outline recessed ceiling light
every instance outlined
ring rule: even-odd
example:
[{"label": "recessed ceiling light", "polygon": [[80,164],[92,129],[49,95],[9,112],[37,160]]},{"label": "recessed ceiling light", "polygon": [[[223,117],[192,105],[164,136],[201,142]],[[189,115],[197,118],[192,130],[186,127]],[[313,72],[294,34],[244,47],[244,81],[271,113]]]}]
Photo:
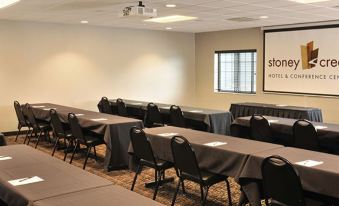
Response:
[{"label": "recessed ceiling light", "polygon": [[153,18],[145,20],[143,20],[147,22],[164,23],[169,23],[173,22],[186,21],[193,20],[197,19],[197,17],[187,16],[175,15],[171,15],[173,16],[168,16]]},{"label": "recessed ceiling light", "polygon": [[258,18],[265,19],[270,18],[267,16],[261,16]]},{"label": "recessed ceiling light", "polygon": [[174,28],[170,27],[166,27],[166,30],[172,30]]},{"label": "recessed ceiling light", "polygon": [[0,3],[0,9],[3,8],[11,6],[19,2],[21,0],[1,0]]},{"label": "recessed ceiling light", "polygon": [[83,20],[82,19],[81,24],[87,24],[90,23],[86,20]]},{"label": "recessed ceiling light", "polygon": [[291,1],[299,3],[307,4],[312,3],[316,3],[329,1],[331,0],[288,0]]},{"label": "recessed ceiling light", "polygon": [[175,8],[177,6],[174,4],[166,4],[166,7],[171,8]]}]

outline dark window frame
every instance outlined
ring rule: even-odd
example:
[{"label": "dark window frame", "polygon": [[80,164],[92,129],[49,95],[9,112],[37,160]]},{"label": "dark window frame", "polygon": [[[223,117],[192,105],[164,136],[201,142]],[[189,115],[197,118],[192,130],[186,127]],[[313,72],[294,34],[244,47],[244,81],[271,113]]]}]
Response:
[{"label": "dark window frame", "polygon": [[[256,49],[248,49],[246,50],[227,50],[215,51],[214,55],[218,55],[217,61],[218,67],[217,65],[218,71],[217,88],[214,89],[218,92],[234,93],[239,94],[256,94],[256,89],[257,91],[256,84],[256,79],[254,79],[254,73],[256,78],[257,74],[257,60],[258,58]],[[252,55],[256,54],[256,58],[254,60],[256,61],[252,61],[251,68],[251,91],[240,91],[239,86],[237,90],[235,86],[234,85],[234,90],[225,90],[221,89],[221,65],[220,56],[221,54],[225,54],[228,53],[239,54],[236,56],[240,57],[240,53],[252,53]],[[234,69],[234,75],[238,74],[239,77],[240,69],[236,72]],[[237,82],[237,78],[233,78],[234,84]],[[238,60],[234,62],[240,64]],[[238,69],[239,67],[239,65],[238,64]],[[215,71],[214,74],[215,76]],[[238,86],[240,85],[239,83]]]}]

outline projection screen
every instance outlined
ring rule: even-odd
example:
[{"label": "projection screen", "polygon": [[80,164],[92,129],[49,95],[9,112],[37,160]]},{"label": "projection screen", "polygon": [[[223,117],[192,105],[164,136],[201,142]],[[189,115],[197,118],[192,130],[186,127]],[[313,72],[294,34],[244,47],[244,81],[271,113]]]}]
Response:
[{"label": "projection screen", "polygon": [[316,95],[339,96],[339,25],[330,25],[332,26],[311,27],[305,28],[273,30],[268,30],[264,31],[264,92],[273,92]]}]

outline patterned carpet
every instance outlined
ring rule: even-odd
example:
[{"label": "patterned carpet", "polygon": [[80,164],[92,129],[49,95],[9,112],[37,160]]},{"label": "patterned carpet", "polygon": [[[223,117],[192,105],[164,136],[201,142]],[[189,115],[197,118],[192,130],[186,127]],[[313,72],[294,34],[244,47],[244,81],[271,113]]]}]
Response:
[{"label": "patterned carpet", "polygon": [[[135,173],[128,170],[122,170],[107,172],[103,170],[103,160],[102,158],[105,153],[105,146],[97,148],[97,151],[99,158],[98,162],[90,158],[85,170],[102,177],[112,182],[113,184],[121,186],[125,188],[130,189]],[[177,198],[176,205],[189,206],[200,205],[200,188],[197,184],[189,182],[185,182],[186,195],[179,193]],[[210,188],[208,198],[206,205],[212,206],[228,205],[228,201],[225,183],[224,182],[216,185]],[[153,189],[144,188],[144,183],[154,181],[154,170],[150,169],[145,169],[138,178],[134,191],[151,199],[153,195]],[[174,193],[177,182],[177,177],[175,182],[166,184],[159,189],[156,201],[157,201],[165,205],[171,205],[172,198]],[[239,186],[231,177],[229,179],[231,185],[232,199],[233,205],[237,205],[240,193]],[[46,142],[41,142],[37,149],[51,155],[53,146],[51,144]],[[82,168],[84,160],[84,154],[77,154],[74,159],[72,165]],[[15,137],[8,137],[7,142],[9,144],[22,144],[24,137],[20,136],[17,143],[14,142]],[[166,171],[166,177],[176,177],[175,171],[173,169]],[[64,154],[62,150],[55,152],[55,158],[63,159]],[[33,146],[35,142],[33,140],[30,145]],[[67,160],[69,163],[70,153],[69,155]]]}]

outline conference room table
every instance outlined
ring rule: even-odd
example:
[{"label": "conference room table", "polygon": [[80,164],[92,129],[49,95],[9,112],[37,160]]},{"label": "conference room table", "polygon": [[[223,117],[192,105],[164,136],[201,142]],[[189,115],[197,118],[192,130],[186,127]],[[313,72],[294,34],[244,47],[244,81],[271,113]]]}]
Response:
[{"label": "conference room table", "polygon": [[294,106],[279,104],[269,104],[249,102],[243,103],[235,103],[231,104],[230,111],[235,119],[239,117],[250,116],[255,115],[253,114],[262,115],[273,116],[286,118],[297,119],[305,119],[316,122],[323,122],[322,113],[321,109],[317,108],[307,107]]},{"label": "conference room table", "polygon": [[261,173],[261,165],[264,159],[265,158],[274,155],[278,155],[288,160],[295,167],[299,174],[303,189],[307,191],[335,199],[339,199],[339,192],[338,188],[339,182],[339,157],[335,155],[312,151],[289,147],[283,147],[256,153],[251,155],[250,155],[237,180],[240,184],[244,193],[252,206],[260,206],[260,187],[262,178]]},{"label": "conference room table", "polygon": [[46,205],[44,206],[71,205],[87,206],[94,205],[120,205],[124,206],[131,205],[149,205],[160,206],[161,204],[118,186],[114,186],[111,182],[105,179],[62,161],[26,145],[13,145],[9,146],[0,147],[0,200],[8,206],[29,206]]},{"label": "conference room table", "polygon": [[69,205],[76,206],[129,206],[135,205],[142,206],[164,206],[164,205],[145,197],[134,192],[128,190],[119,186],[109,185],[111,186],[107,186],[91,189],[81,191],[59,196],[37,201],[33,203],[33,206],[65,206]]},{"label": "conference room table", "polygon": [[[328,123],[316,122],[311,122],[315,127],[317,131],[319,142],[321,146],[325,147],[333,152],[339,151],[339,124]],[[281,141],[286,143],[286,145],[293,145],[293,125],[297,119],[282,118],[270,116],[264,116],[269,122],[273,132],[274,132],[276,138],[280,139]],[[238,126],[240,131],[236,131],[242,134],[238,135],[241,136],[250,136],[250,123],[251,116],[241,117],[236,118],[232,125]],[[233,135],[238,136],[237,134]]]},{"label": "conference room table", "polygon": [[[282,145],[273,144],[238,138],[205,132],[189,129],[170,126],[165,127],[151,128],[143,129],[150,140],[155,156],[163,160],[173,162],[171,148],[171,138],[176,135],[182,135],[190,142],[195,151],[200,168],[214,173],[234,177],[238,177],[250,154],[283,147]],[[133,169],[135,165],[131,163],[129,168]],[[128,152],[133,153],[133,149],[131,146]]]},{"label": "conference room table", "polygon": [[0,199],[8,205],[11,206],[22,206],[31,205],[36,201],[64,194],[72,193],[78,191],[105,186],[111,185],[111,182],[102,178],[87,172],[77,167],[71,165],[32,148],[32,147],[25,145],[15,145],[9,146],[0,147]]},{"label": "conference room table", "polygon": [[[185,106],[180,106],[183,113],[184,118],[188,120],[194,121],[206,125],[206,131],[213,133],[219,134],[230,135],[230,125],[233,120],[231,113],[227,111],[210,109],[193,107]],[[127,108],[129,114],[133,115],[138,116],[145,114],[149,102],[135,100],[131,100],[123,99],[124,102]],[[165,120],[165,124],[169,122],[169,113],[171,105],[172,104],[155,103],[158,107]],[[114,112],[116,109],[116,99],[109,100],[112,105]],[[97,106],[100,107],[100,105]]]},{"label": "conference room table", "polygon": [[143,128],[143,124],[141,120],[96,112],[92,111],[75,108],[71,107],[48,103],[41,103],[37,104],[31,104],[35,118],[46,121],[50,121],[50,109],[55,109],[58,113],[61,121],[67,123],[68,121],[68,113],[72,112],[76,115],[82,128],[103,136],[105,142],[107,147],[104,162],[104,168],[109,171],[115,169],[119,169],[123,167],[127,167],[129,160],[129,156],[127,152],[130,141],[130,137],[129,132],[131,127],[135,126]]}]

